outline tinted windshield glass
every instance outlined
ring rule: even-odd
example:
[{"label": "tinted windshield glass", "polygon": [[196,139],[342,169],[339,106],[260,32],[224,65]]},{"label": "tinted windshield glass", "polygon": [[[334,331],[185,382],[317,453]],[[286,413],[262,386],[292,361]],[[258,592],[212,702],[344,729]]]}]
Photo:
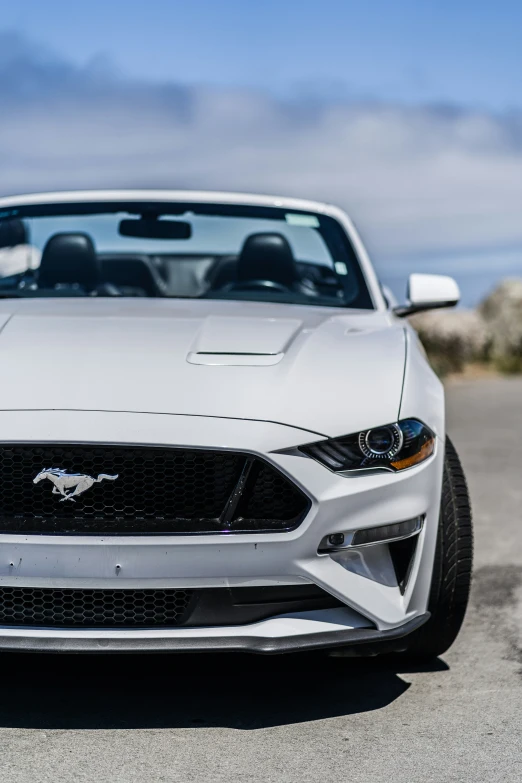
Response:
[{"label": "tinted windshield glass", "polygon": [[280,208],[152,202],[109,202],[26,206],[0,212],[0,296],[127,296],[237,299],[361,308],[372,308],[372,302],[355,253],[343,229],[334,219],[318,214],[286,211]]}]

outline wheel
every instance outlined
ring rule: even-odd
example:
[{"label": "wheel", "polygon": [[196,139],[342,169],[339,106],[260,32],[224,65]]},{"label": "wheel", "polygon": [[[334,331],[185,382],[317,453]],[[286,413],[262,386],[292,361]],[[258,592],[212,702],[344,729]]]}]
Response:
[{"label": "wheel", "polygon": [[441,508],[432,581],[428,606],[431,616],[427,623],[412,635],[408,649],[401,655],[417,659],[431,659],[443,654],[454,642],[460,630],[467,607],[471,582],[473,545],[471,508],[465,476],[457,452],[448,437],[446,443],[441,501]]}]

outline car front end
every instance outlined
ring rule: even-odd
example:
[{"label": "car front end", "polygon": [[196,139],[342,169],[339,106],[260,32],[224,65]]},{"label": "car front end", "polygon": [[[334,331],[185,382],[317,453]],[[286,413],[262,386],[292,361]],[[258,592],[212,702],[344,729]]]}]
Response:
[{"label": "car front end", "polygon": [[[349,221],[336,209],[293,202],[231,203],[228,197],[209,202],[207,193],[185,205],[186,195],[105,197],[87,195],[4,203],[4,245],[17,231],[31,250],[26,272],[0,282],[0,364],[4,379],[0,393],[0,650],[102,652],[233,650],[266,653],[339,648],[352,655],[404,650],[410,637],[429,619],[429,599],[439,520],[444,457],[444,403],[442,386],[428,366],[414,332],[387,309],[359,240]],[[171,252],[158,256],[148,240],[177,243],[229,216],[250,227],[239,255]],[[117,221],[118,241],[143,241],[142,255],[95,249],[90,230],[98,244],[106,240],[108,219]],[[294,261],[289,241],[304,254],[317,250],[318,264]],[[82,231],[53,233],[63,219],[83,222]],[[175,215],[170,224],[150,211]],[[328,248],[333,253],[330,268],[322,258]],[[175,292],[193,284],[193,295]],[[264,268],[270,252],[277,263]],[[99,234],[92,228],[102,212]],[[191,275],[179,280],[188,263]]]},{"label": "car front end", "polygon": [[[284,453],[310,438],[300,430],[263,422],[168,416],[128,413],[42,411],[1,414],[2,520],[0,579],[0,649],[107,651],[227,649],[272,652],[394,640],[421,624],[425,616],[440,490],[440,450],[426,463],[400,476],[386,472],[350,477],[338,476],[310,458]],[[39,467],[52,462],[79,464],[92,474],[118,466],[122,484],[100,484],[74,503],[55,499],[49,481],[36,492],[28,483]],[[410,553],[409,574],[391,554],[392,542],[322,551],[321,542],[337,533],[378,528],[409,519],[422,519]],[[187,505],[204,495],[207,517],[169,519],[170,482],[185,489]],[[231,503],[225,495],[233,484],[235,508],[220,522],[212,506]],[[250,466],[250,480],[237,489],[246,466]],[[16,532],[8,533],[10,506]],[[143,442],[136,446],[135,432],[143,432]],[[22,512],[26,525],[16,524]]]}]

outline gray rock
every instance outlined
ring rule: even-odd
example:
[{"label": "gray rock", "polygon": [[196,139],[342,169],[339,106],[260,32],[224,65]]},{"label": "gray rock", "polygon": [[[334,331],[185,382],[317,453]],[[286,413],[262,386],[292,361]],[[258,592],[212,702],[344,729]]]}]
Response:
[{"label": "gray rock", "polygon": [[503,371],[522,371],[522,279],[505,279],[495,289],[481,304],[477,310],[486,323],[490,338],[490,354],[492,361]]}]

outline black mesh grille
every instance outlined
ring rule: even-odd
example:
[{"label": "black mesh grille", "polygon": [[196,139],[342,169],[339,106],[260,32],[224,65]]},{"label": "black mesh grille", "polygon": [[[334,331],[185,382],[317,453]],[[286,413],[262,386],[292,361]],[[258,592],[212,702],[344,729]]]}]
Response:
[{"label": "black mesh grille", "polygon": [[290,484],[291,491],[289,491],[289,483],[287,479],[267,464],[257,460],[252,466],[250,480],[256,491],[244,493],[238,506],[238,516],[247,520],[256,521],[264,527],[277,527],[279,518],[288,519],[294,518],[300,494]]},{"label": "black mesh grille", "polygon": [[0,625],[11,626],[76,627],[150,627],[154,626],[169,627],[181,625],[188,611],[193,594],[192,590],[118,590],[27,588],[1,587],[0,592]]},{"label": "black mesh grille", "polygon": [[[0,532],[102,534],[125,534],[239,532],[292,529],[301,522],[310,503],[303,493],[273,467],[260,460],[235,452],[146,447],[70,445],[7,445],[0,448]],[[34,478],[43,470],[52,467],[97,478],[102,474],[107,476],[71,500],[66,500],[56,491],[50,478],[43,478],[35,485]],[[64,490],[69,493],[74,491],[74,487]]]},{"label": "black mesh grille", "polygon": [[286,613],[344,606],[341,602],[313,584],[290,586],[192,589],[104,589],[0,587],[0,626],[60,628],[148,628],[197,627],[243,625]]}]

